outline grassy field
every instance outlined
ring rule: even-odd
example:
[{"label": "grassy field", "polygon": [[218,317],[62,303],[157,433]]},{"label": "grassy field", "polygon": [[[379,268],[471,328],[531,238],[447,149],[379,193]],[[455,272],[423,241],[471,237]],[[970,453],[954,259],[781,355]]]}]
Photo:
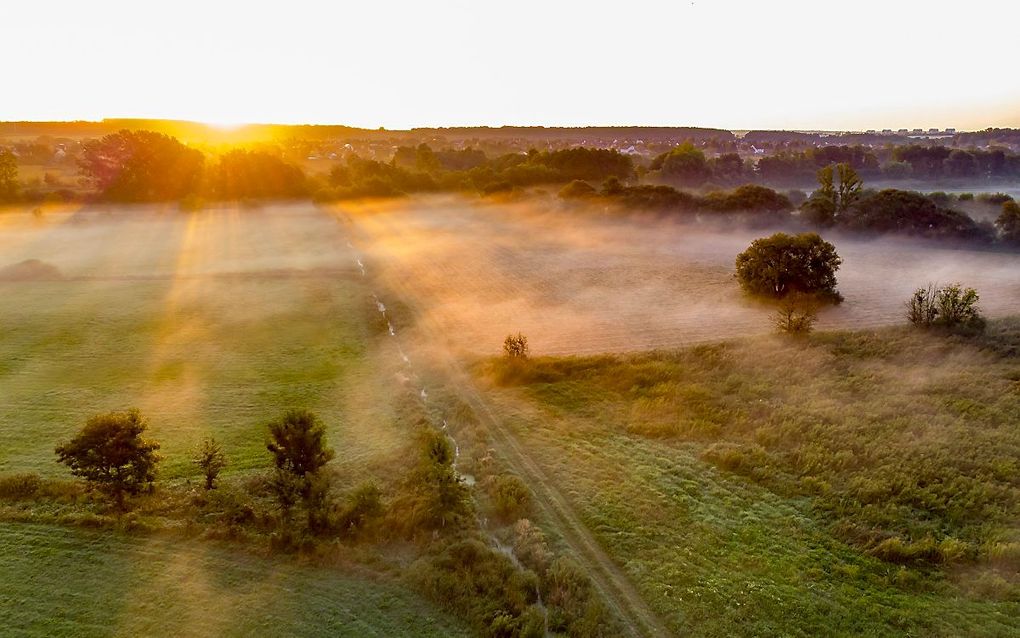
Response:
[{"label": "grassy field", "polygon": [[45,526],[1,524],[0,533],[0,620],[5,635],[30,636],[343,636],[467,636],[471,634],[445,614],[397,584],[368,577],[261,558],[206,543],[131,538],[112,534]]},{"label": "grassy field", "polygon": [[646,355],[536,359],[513,379],[490,387],[490,397],[529,454],[567,494],[585,522],[670,627],[681,635],[839,635],[1008,636],[1020,631],[1020,591],[1016,560],[1020,490],[1016,471],[1020,456],[1020,371],[1015,354],[1020,343],[1020,331],[1015,321],[994,324],[990,336],[976,345],[896,328],[874,333],[821,333],[804,342],[767,337]]},{"label": "grassy field", "polygon": [[[223,443],[231,459],[230,472],[268,465],[263,439],[265,424],[290,407],[310,407],[326,420],[335,446],[346,450],[345,459],[363,468],[375,462],[384,463],[400,442],[378,388],[389,383],[388,370],[374,361],[370,345],[378,330],[375,307],[335,221],[311,209],[266,211],[206,211],[195,214],[149,210],[65,212],[39,221],[26,215],[9,219],[0,237],[0,472],[32,470],[51,475],[65,472],[54,460],[53,447],[72,433],[93,413],[137,407],[151,419],[151,435],[163,444],[165,479],[195,474],[187,459],[204,436],[214,436]],[[34,268],[25,266],[26,260],[39,260]]]}]

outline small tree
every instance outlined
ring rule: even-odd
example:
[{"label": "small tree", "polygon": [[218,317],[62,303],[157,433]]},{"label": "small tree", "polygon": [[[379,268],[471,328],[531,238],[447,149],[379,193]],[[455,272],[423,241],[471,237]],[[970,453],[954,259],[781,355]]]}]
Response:
[{"label": "small tree", "polygon": [[516,335],[508,335],[504,342],[504,355],[506,359],[514,361],[522,361],[527,359],[529,355],[529,347],[527,337],[518,332]]},{"label": "small tree", "polygon": [[789,334],[805,334],[811,332],[817,319],[817,304],[811,297],[799,294],[793,294],[784,298],[781,302],[774,317],[775,325],[779,331]]},{"label": "small tree", "polygon": [[325,426],[311,411],[299,409],[293,409],[286,412],[281,419],[269,424],[270,439],[266,447],[273,455],[276,471],[273,483],[273,488],[285,517],[289,519],[291,509],[297,502],[299,498],[304,501],[307,510],[309,528],[320,528],[324,520],[324,511],[329,489],[329,479],[319,471],[334,458],[335,452],[325,442]]},{"label": "small tree", "polygon": [[930,327],[934,325],[938,317],[938,307],[936,301],[938,288],[932,282],[925,287],[917,289],[907,302],[907,318],[912,324],[924,327]]},{"label": "small tree", "polygon": [[193,463],[199,467],[203,471],[205,478],[205,489],[210,490],[215,489],[215,482],[222,469],[227,466],[227,459],[218,442],[213,438],[207,438],[197,452],[197,456],[193,459]]},{"label": "small tree", "polygon": [[136,495],[146,488],[151,489],[154,483],[156,466],[160,459],[158,453],[159,443],[141,438],[148,425],[136,408],[122,413],[114,412],[96,415],[88,419],[82,430],[68,442],[55,448],[59,461],[69,467],[73,475],[81,477],[113,497],[121,510],[124,505],[124,494]]}]

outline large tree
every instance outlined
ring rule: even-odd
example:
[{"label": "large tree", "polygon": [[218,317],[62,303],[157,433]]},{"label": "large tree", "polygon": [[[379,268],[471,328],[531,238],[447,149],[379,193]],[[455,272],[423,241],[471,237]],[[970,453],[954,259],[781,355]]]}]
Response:
[{"label": "large tree", "polygon": [[125,494],[135,495],[154,484],[156,466],[160,458],[157,453],[159,443],[141,438],[148,425],[137,410],[133,409],[123,413],[114,412],[96,415],[88,419],[83,429],[73,439],[55,449],[59,462],[68,466],[73,474],[82,478],[114,497],[118,507],[123,508]]},{"label": "large tree", "polygon": [[204,157],[200,151],[188,147],[169,135],[147,131],[122,131],[85,143],[79,166],[81,173],[96,189],[103,200],[123,202],[144,202],[177,200],[198,190],[202,176]]},{"label": "large tree", "polygon": [[1010,243],[1020,244],[1020,206],[1016,201],[1008,200],[1003,203],[1001,212],[995,223],[1002,235],[1002,239]]},{"label": "large tree", "polygon": [[742,287],[751,294],[774,298],[783,298],[792,293],[798,293],[837,303],[843,299],[836,289],[836,273],[842,261],[832,244],[825,241],[816,233],[804,233],[796,235],[777,233],[769,237],[757,239],[736,258],[736,275]]}]

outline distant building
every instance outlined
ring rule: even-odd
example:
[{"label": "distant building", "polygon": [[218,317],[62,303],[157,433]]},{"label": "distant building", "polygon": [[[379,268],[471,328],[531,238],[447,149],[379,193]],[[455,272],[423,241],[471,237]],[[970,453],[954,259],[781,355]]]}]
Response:
[{"label": "distant building", "polygon": [[882,134],[887,135],[889,135],[893,133],[892,129],[883,129],[882,132]]},{"label": "distant building", "polygon": [[946,134],[955,135],[956,133],[956,129],[954,128],[946,128],[945,131]]},{"label": "distant building", "polygon": [[939,133],[940,132],[938,128],[931,128],[928,130],[928,134],[935,135]]},{"label": "distant building", "polygon": [[904,128],[902,128],[898,130],[898,134],[903,135],[905,135],[909,133],[908,129]]},{"label": "distant building", "polygon": [[912,134],[917,135],[922,135],[923,133],[923,129],[917,128],[912,130]]}]

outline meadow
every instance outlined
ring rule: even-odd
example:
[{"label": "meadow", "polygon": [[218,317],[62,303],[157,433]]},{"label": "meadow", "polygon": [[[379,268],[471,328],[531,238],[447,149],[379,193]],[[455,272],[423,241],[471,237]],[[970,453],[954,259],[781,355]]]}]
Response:
[{"label": "meadow", "polygon": [[900,327],[850,333],[821,333],[802,341],[777,336],[738,339],[671,352],[534,359],[523,367],[507,369],[503,361],[479,365],[478,374],[488,380],[489,397],[526,451],[564,491],[586,524],[674,632],[697,636],[758,635],[843,635],[1008,636],[1020,630],[1020,581],[1017,577],[1020,493],[1016,469],[1020,456],[1019,325],[1013,320],[993,324],[984,343],[961,342]]},{"label": "meadow", "polygon": [[[265,424],[293,406],[319,413],[337,454],[332,474],[343,491],[368,477],[392,496],[412,465],[413,419],[421,412],[452,438],[458,471],[473,487],[479,533],[501,552],[516,545],[514,520],[491,521],[495,479],[516,473],[532,496],[524,514],[544,533],[553,554],[573,558],[630,635],[1009,635],[1020,629],[1016,568],[1020,396],[1017,392],[1020,298],[1017,254],[952,249],[909,241],[830,237],[845,260],[837,278],[846,302],[822,313],[818,334],[798,342],[771,336],[770,308],[742,296],[732,276],[734,256],[767,229],[727,228],[563,208],[551,198],[508,202],[432,197],[314,207],[308,204],[223,207],[184,213],[175,206],[48,208],[0,214],[0,476],[31,471],[45,480],[70,478],[53,451],[94,413],[138,407],[164,454],[157,495],[124,520],[77,493],[42,504],[23,498],[0,506],[0,585],[0,601],[20,601],[14,623],[28,634],[149,634],[177,617],[196,635],[255,631],[235,610],[247,605],[267,610],[276,634],[460,635],[455,611],[422,601],[405,575],[421,549],[402,544],[330,546],[344,560],[327,567],[244,550],[241,538],[266,540],[272,499],[259,492],[252,524],[229,543],[202,539],[204,521],[245,506],[245,489],[263,484],[270,462]],[[991,330],[980,339],[945,338],[901,328],[906,295],[931,279],[978,287]],[[229,459],[221,494],[195,507],[199,470],[190,462],[197,444],[210,435],[222,443]],[[498,359],[504,336],[518,330],[529,336],[533,357],[527,367],[506,372]],[[154,583],[166,607],[135,594],[141,582]],[[57,480],[42,492],[70,490]],[[54,593],[30,600],[39,587]]]},{"label": "meadow", "polygon": [[263,558],[206,542],[140,538],[56,526],[4,524],[0,526],[0,618],[9,636],[140,636],[145,635],[204,636],[303,636],[386,637],[398,635],[435,636],[470,636],[469,631],[444,613],[397,584],[369,576]]}]

